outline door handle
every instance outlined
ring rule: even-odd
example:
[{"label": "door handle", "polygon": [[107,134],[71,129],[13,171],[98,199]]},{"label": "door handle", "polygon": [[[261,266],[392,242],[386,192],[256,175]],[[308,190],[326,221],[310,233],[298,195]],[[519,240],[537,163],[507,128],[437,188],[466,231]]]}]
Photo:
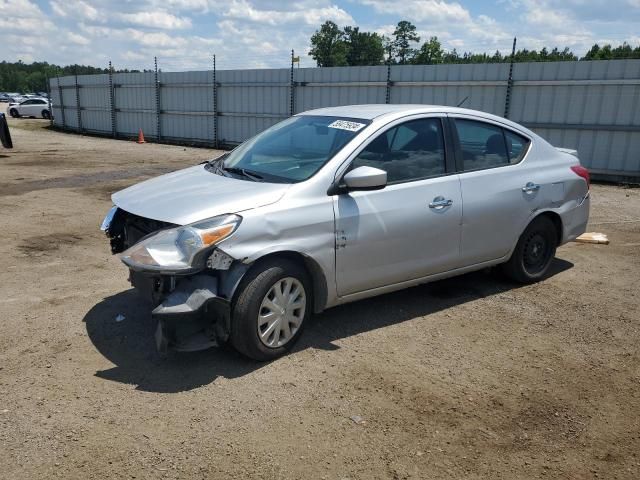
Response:
[{"label": "door handle", "polygon": [[431,203],[429,203],[429,208],[433,209],[437,209],[440,210],[453,204],[453,201],[450,199],[446,199],[441,196],[437,196],[439,197],[435,197]]},{"label": "door handle", "polygon": [[523,188],[522,186],[522,191],[525,193],[532,193],[537,191],[542,187],[538,184],[536,184],[532,182],[528,182]]}]

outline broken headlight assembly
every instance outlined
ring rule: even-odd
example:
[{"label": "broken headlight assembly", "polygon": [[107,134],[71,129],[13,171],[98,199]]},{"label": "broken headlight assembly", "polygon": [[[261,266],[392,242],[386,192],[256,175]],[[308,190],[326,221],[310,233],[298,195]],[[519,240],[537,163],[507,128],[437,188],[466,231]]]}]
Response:
[{"label": "broken headlight assembly", "polygon": [[229,214],[218,216],[202,221],[180,227],[172,228],[158,231],[147,236],[121,254],[122,261],[133,270],[142,271],[151,271],[163,273],[190,273],[204,269],[206,265],[207,258],[214,246],[231,235],[236,231],[242,220],[241,216]]}]

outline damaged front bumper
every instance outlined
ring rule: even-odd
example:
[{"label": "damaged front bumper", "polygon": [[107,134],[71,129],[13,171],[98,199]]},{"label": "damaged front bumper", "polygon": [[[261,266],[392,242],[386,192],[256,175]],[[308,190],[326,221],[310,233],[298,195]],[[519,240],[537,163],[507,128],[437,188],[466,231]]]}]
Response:
[{"label": "damaged front bumper", "polygon": [[[228,340],[230,333],[231,298],[238,284],[248,267],[216,247],[205,252],[208,256],[201,268],[190,271],[175,271],[141,265],[120,258],[129,268],[129,280],[139,293],[155,305],[151,316],[157,321],[156,342],[159,352],[164,353],[169,349],[181,351],[196,351],[223,344]],[[179,227],[172,224],[135,215],[113,206],[100,227],[110,239],[112,254],[121,253],[151,235],[163,230]]]},{"label": "damaged front bumper", "polygon": [[196,351],[223,344],[228,340],[230,331],[230,301],[219,294],[219,280],[214,274],[202,273],[186,277],[161,276],[130,270],[130,281],[137,290],[157,305],[152,312],[152,316],[157,322],[155,338],[158,351],[165,354],[168,349],[180,351]]}]

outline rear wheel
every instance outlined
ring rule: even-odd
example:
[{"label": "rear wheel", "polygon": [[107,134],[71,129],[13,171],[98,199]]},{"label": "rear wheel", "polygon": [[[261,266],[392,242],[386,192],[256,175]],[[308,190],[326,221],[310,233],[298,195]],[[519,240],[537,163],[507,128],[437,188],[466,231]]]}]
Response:
[{"label": "rear wheel", "polygon": [[11,117],[16,118],[20,116],[18,110],[14,108],[11,108],[9,112],[11,116]]},{"label": "rear wheel", "polygon": [[50,112],[47,110],[43,110],[41,114],[43,119],[50,119]]},{"label": "rear wheel", "polygon": [[233,309],[231,341],[234,347],[243,354],[255,360],[264,361],[273,359],[283,355],[291,349],[302,333],[305,324],[311,314],[312,303],[311,283],[305,270],[294,263],[284,259],[275,259],[257,266],[242,283]]},{"label": "rear wheel", "polygon": [[543,279],[546,275],[556,252],[557,242],[557,234],[556,227],[551,219],[545,216],[539,216],[532,221],[522,234],[510,259],[503,267],[504,272],[512,279],[521,283],[532,283]]}]

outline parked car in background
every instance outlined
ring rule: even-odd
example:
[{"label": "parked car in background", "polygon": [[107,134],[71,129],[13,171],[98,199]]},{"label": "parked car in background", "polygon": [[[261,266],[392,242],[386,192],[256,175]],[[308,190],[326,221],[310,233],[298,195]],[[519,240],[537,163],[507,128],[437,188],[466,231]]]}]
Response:
[{"label": "parked car in background", "polygon": [[50,118],[49,104],[48,99],[36,97],[25,100],[19,103],[17,102],[11,102],[7,109],[7,113],[11,116],[15,118],[22,116],[40,117],[46,119]]},{"label": "parked car in background", "polygon": [[159,349],[193,350],[230,341],[238,350],[254,360],[269,360],[286,353],[300,336],[311,315],[330,307],[431,281],[498,265],[516,282],[529,283],[545,279],[558,246],[584,233],[589,214],[589,175],[573,151],[555,148],[531,130],[503,118],[472,110],[440,106],[406,105],[356,105],[321,109],[298,114],[271,127],[216,160],[145,181],[112,195],[114,205],[101,226],[111,240],[112,253],[117,253],[130,270],[130,282],[154,302],[153,317],[158,321],[156,340]]},{"label": "parked car in background", "polygon": [[1,101],[9,103],[19,103],[25,99],[20,95],[21,94],[10,92],[6,92],[3,96]]}]

